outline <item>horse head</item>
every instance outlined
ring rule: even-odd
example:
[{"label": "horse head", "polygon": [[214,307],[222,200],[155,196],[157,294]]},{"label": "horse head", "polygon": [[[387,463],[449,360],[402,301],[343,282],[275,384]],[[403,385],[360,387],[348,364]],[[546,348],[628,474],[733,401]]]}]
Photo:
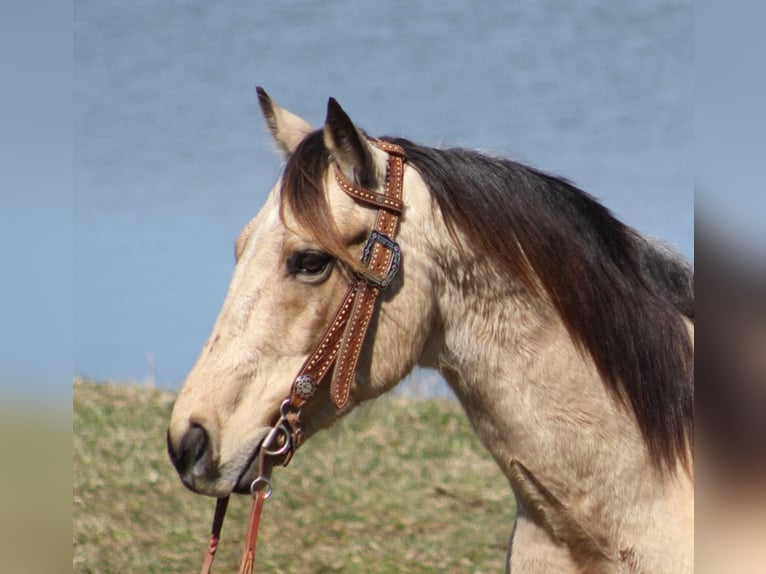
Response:
[{"label": "horse head", "polygon": [[[304,120],[277,105],[260,87],[259,101],[270,132],[286,160],[284,172],[270,192],[263,208],[243,229],[236,241],[236,263],[228,292],[216,322],[175,403],[168,431],[168,452],[185,486],[197,492],[216,497],[247,491],[257,472],[255,461],[259,446],[279,415],[282,402],[289,395],[296,376],[326,332],[346,292],[360,274],[360,258],[376,224],[377,207],[354,199],[341,185],[352,185],[379,196],[387,184],[389,154],[357,128],[334,99],[329,100],[324,128],[316,131]],[[405,255],[398,271],[378,300],[351,379],[348,400],[339,406],[331,397],[329,384],[317,384],[316,393],[301,409],[301,434],[304,439],[349,412],[360,402],[377,397],[395,385],[412,369],[427,342],[435,311],[430,293],[421,286],[429,280],[424,257],[419,257],[423,242],[412,220],[427,220],[433,210],[414,201],[401,218],[397,239]],[[403,174],[405,195],[423,183],[409,167]]]}]

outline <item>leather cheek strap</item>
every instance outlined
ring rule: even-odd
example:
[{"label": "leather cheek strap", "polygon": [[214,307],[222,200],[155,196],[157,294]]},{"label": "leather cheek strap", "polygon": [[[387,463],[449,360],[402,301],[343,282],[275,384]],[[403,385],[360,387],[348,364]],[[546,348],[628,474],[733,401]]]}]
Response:
[{"label": "leather cheek strap", "polygon": [[292,407],[299,409],[312,397],[332,366],[331,394],[335,408],[342,409],[347,405],[353,380],[361,351],[380,290],[388,287],[399,269],[401,256],[398,244],[394,240],[398,230],[402,206],[402,194],[404,167],[404,153],[400,147],[386,142],[372,142],[389,154],[385,187],[382,193],[376,193],[357,186],[345,177],[339,169],[335,168],[336,181],[347,194],[359,202],[378,208],[374,229],[363,251],[362,262],[365,267],[349,288],[332,321],[317,345],[304,363],[294,381],[289,399]]}]

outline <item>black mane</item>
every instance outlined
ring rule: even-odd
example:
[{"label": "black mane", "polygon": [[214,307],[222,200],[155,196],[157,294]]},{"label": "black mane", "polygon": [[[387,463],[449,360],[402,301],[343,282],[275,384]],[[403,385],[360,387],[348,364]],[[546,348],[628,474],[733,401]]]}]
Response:
[{"label": "black mane", "polygon": [[[569,182],[505,158],[499,158],[464,149],[433,149],[398,138],[381,138],[404,148],[408,164],[419,172],[439,206],[450,231],[461,230],[472,248],[493,258],[500,268],[535,291],[540,283],[560,315],[572,339],[592,357],[608,388],[633,410],[656,467],[672,472],[679,460],[688,467],[693,437],[693,351],[683,317],[693,318],[693,271],[687,262],[667,248],[650,241],[612,216],[608,209]],[[296,149],[285,168],[281,195],[302,223],[329,241],[332,253],[340,249],[319,182],[329,165],[329,153],[322,141],[321,130],[309,135]]]}]

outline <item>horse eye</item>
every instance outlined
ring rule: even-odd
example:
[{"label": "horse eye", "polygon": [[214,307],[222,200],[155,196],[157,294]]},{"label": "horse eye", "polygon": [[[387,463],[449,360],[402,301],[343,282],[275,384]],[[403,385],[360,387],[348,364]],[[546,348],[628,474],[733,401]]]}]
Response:
[{"label": "horse eye", "polygon": [[318,251],[309,250],[296,252],[291,255],[287,262],[287,269],[289,273],[310,276],[315,276],[320,275],[326,271],[332,263],[332,259],[329,254]]}]

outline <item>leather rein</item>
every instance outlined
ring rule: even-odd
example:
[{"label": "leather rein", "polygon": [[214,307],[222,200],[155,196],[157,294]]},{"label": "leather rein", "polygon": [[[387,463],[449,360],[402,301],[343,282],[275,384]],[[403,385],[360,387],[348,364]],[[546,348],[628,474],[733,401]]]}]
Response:
[{"label": "leather rein", "polygon": [[[270,481],[271,468],[276,461],[286,467],[302,441],[301,420],[301,409],[315,394],[317,390],[332,368],[330,393],[337,410],[347,405],[362,346],[369,327],[376,301],[381,291],[389,286],[400,268],[401,252],[395,240],[403,207],[402,196],[405,154],[401,147],[388,142],[373,140],[373,144],[388,154],[386,181],[381,193],[359,187],[347,178],[335,163],[333,167],[336,181],[344,192],[361,203],[378,209],[375,225],[362,252],[361,261],[363,268],[357,275],[337,309],[329,326],[295,377],[289,396],[281,404],[279,418],[263,440],[258,451],[258,475],[251,484],[250,488],[253,498],[245,543],[238,574],[252,574],[260,516],[265,501],[271,495],[272,489]],[[200,574],[210,574],[229,498],[225,496],[217,500],[208,548]]]}]

